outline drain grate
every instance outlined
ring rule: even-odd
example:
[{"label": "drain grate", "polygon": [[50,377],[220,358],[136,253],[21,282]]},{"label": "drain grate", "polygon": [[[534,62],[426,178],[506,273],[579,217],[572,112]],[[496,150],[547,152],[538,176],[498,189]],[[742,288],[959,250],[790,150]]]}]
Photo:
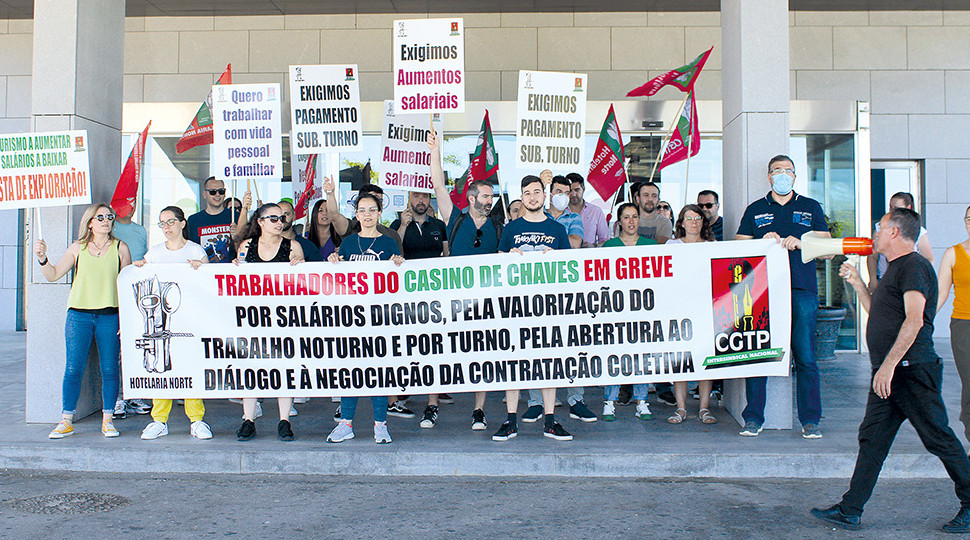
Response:
[{"label": "drain grate", "polygon": [[118,495],[99,493],[63,493],[20,499],[6,500],[5,504],[11,508],[31,513],[44,514],[77,514],[101,512],[130,504],[131,500]]}]

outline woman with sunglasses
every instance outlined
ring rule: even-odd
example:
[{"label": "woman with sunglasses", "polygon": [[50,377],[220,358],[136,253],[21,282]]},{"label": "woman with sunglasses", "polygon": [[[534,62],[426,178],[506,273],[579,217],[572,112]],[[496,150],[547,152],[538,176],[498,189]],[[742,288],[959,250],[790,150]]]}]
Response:
[{"label": "woman with sunglasses", "polygon": [[[165,242],[151,247],[145,255],[144,260],[134,261],[133,264],[140,267],[147,263],[172,263],[176,264],[189,263],[195,270],[208,261],[208,257],[204,249],[197,243],[189,241],[185,215],[182,209],[176,206],[168,206],[161,211],[158,225],[166,238]],[[153,421],[146,426],[141,435],[142,440],[154,440],[169,433],[167,424],[172,406],[172,399],[153,399],[151,413]],[[190,422],[190,435],[199,439],[212,439],[211,429],[203,420],[205,410],[202,399],[184,399],[184,411]]]},{"label": "woman with sunglasses", "polygon": [[[304,255],[299,242],[293,242],[282,236],[286,218],[281,208],[275,204],[269,203],[259,207],[254,214],[253,218],[244,229],[238,255],[234,261],[237,265],[243,262],[250,263],[287,262],[294,265],[304,261]],[[256,435],[255,421],[258,398],[243,398],[243,423],[236,433],[238,441],[246,441],[253,439]],[[289,420],[293,397],[278,397],[278,403],[280,420],[278,424],[278,436],[281,441],[289,442],[295,439]]]},{"label": "woman with sunglasses", "polygon": [[120,349],[117,278],[121,269],[131,263],[130,252],[125,244],[112,236],[112,229],[115,216],[109,204],[99,203],[88,207],[82,215],[79,238],[69,246],[57,264],[51,264],[47,256],[47,245],[41,238],[36,242],[34,250],[44,276],[50,282],[56,281],[74,268],[74,276],[68,299],[65,326],[66,366],[62,384],[62,419],[49,435],[50,439],[61,439],[74,433],[73,420],[76,410],[82,381],[92,340],[96,342],[99,355],[102,390],[102,432],[105,437],[118,437],[119,433],[113,425],[112,418],[119,385],[119,361]]},{"label": "woman with sunglasses", "polygon": [[954,297],[950,325],[950,340],[955,362],[962,384],[960,420],[965,425],[965,434],[970,434],[970,207],[966,207],[963,222],[969,238],[946,249],[942,258],[938,276],[938,296],[937,313],[941,310],[946,302],[952,286],[954,293]]},{"label": "woman with sunglasses", "polygon": [[320,199],[315,203],[311,213],[310,225],[306,237],[314,244],[318,247],[324,260],[328,259],[330,254],[334,253],[341,243],[341,238],[331,220],[327,211],[325,199]]},{"label": "woman with sunglasses", "polygon": [[[330,262],[351,261],[367,261],[390,260],[399,266],[404,260],[394,239],[390,236],[381,234],[376,228],[382,209],[381,200],[370,192],[361,192],[356,202],[356,217],[361,227],[361,231],[343,239],[338,251],[329,255]],[[341,420],[328,436],[327,442],[338,443],[354,438],[352,423],[354,418],[358,401],[358,397],[342,397],[340,405]],[[388,405],[388,396],[371,396],[375,424],[374,429],[375,441],[379,444],[392,442],[386,426],[386,420]]]},{"label": "woman with sunglasses", "polygon": [[674,224],[673,213],[672,206],[666,201],[660,201],[657,207],[660,214],[668,218],[671,222],[671,224]]},{"label": "woman with sunglasses", "polygon": [[[666,245],[715,241],[711,226],[703,214],[703,209],[695,204],[689,204],[682,208],[675,226],[675,238],[667,242]],[[710,398],[713,380],[704,380],[699,382],[700,407],[698,416],[703,424],[713,424],[717,422],[717,418],[710,412]],[[686,403],[688,382],[682,381],[673,383],[677,409],[674,414],[667,418],[667,422],[673,424],[679,424],[687,419]]]}]

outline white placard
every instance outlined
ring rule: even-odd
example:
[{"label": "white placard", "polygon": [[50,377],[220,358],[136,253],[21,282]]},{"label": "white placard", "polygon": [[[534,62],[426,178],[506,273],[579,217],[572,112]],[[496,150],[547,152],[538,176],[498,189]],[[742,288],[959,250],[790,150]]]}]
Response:
[{"label": "white placard", "polygon": [[379,184],[386,189],[394,189],[432,193],[433,189],[430,177],[431,154],[426,142],[433,116],[435,133],[442,133],[440,116],[429,114],[409,114],[401,115],[395,114],[395,102],[386,99],[384,103],[384,115],[381,146],[380,179]]},{"label": "white placard", "polygon": [[91,196],[87,132],[83,130],[29,133],[0,135],[0,210],[83,204],[91,204]]},{"label": "white placard", "polygon": [[290,66],[289,71],[291,115],[290,154],[295,155],[326,153],[334,153],[342,151],[361,151],[363,138],[360,105],[360,97],[357,64],[343,65],[312,65]]},{"label": "white placard", "polygon": [[393,30],[393,52],[394,100],[400,113],[425,112],[464,112],[465,102],[464,82],[465,76],[463,19],[459,18],[441,19],[395,20]]},{"label": "white placard", "polygon": [[282,162],[281,99],[280,84],[267,84],[212,85],[213,142],[211,156],[212,169],[217,178],[225,180],[268,179],[281,180],[283,171]]},{"label": "white placard", "polygon": [[535,174],[544,169],[549,169],[554,172],[581,172],[589,166],[585,154],[585,130],[587,91],[587,78],[586,74],[531,71],[519,71],[516,143],[516,165],[520,168],[536,170]]}]

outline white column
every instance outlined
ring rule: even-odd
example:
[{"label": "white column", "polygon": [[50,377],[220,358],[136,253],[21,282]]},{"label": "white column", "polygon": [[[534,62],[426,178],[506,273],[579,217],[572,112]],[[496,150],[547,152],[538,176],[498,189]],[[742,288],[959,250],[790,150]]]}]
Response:
[{"label": "white column", "polygon": [[[93,201],[110,199],[121,168],[121,128],[125,0],[35,0],[32,77],[32,109],[31,130],[36,131],[87,129]],[[30,281],[27,287],[27,325],[26,422],[57,422],[61,411],[61,383],[65,364],[64,325],[67,295],[71,286],[66,278],[52,284],[44,279],[30,247],[29,263]],[[43,212],[43,228],[51,260],[56,262],[76,235],[76,229],[84,206],[47,208]],[[100,375],[96,357],[91,356],[78,406],[78,418],[101,409]]]},{"label": "white column", "polygon": [[[745,208],[752,201],[765,195],[769,188],[766,176],[768,160],[776,154],[788,154],[789,140],[790,80],[789,61],[789,13],[787,0],[721,0],[722,62],[723,170],[723,192],[720,205],[723,211],[725,240],[733,238]],[[792,395],[791,378],[769,378],[765,428],[792,429]],[[725,383],[725,406],[740,421],[740,414],[745,404],[743,380],[732,380]]]}]

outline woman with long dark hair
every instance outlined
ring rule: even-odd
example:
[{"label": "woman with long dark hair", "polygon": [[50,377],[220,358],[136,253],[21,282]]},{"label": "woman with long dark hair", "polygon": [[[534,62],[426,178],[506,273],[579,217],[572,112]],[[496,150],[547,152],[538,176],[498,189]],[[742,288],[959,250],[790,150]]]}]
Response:
[{"label": "woman with long dark hair", "polygon": [[[286,220],[286,216],[278,205],[270,203],[259,207],[242,232],[242,239],[234,264],[247,263],[288,262],[293,265],[304,261],[304,255],[300,244],[283,237],[282,233]],[[246,441],[253,439],[256,435],[254,420],[256,416],[257,398],[243,398],[243,423],[236,433],[238,441]],[[287,442],[295,439],[289,420],[293,397],[278,397],[278,403],[280,420],[278,426],[278,438]]]},{"label": "woman with long dark hair", "polygon": [[[330,262],[351,261],[367,261],[390,260],[399,265],[404,261],[396,242],[392,237],[380,233],[376,228],[382,209],[382,202],[376,195],[364,191],[358,197],[356,204],[356,215],[361,227],[361,231],[343,239],[338,252],[332,253],[329,258]],[[352,423],[354,418],[358,401],[358,397],[343,397],[340,406],[341,417],[338,424],[328,436],[327,442],[338,443],[354,438]],[[386,426],[386,420],[388,405],[388,396],[371,396],[375,424],[374,429],[375,441],[380,444],[392,442]]]},{"label": "woman with long dark hair", "polygon": [[75,270],[68,299],[65,326],[66,364],[62,385],[62,419],[48,436],[54,440],[74,434],[73,422],[92,339],[97,343],[102,387],[102,432],[105,437],[117,437],[119,433],[114,426],[112,420],[119,384],[119,365],[120,349],[117,278],[121,269],[131,263],[128,246],[113,236],[112,232],[115,215],[108,203],[98,203],[88,207],[82,215],[78,240],[72,243],[57,264],[51,264],[47,256],[47,246],[43,238],[37,241],[34,249],[44,277],[51,282],[57,281],[71,270]]},{"label": "woman with long dark hair", "polygon": [[[682,207],[675,225],[675,238],[668,241],[667,245],[688,243],[709,242],[716,241],[710,223],[705,218],[702,208],[694,203]],[[667,419],[667,423],[679,424],[687,419],[686,403],[688,382],[684,381],[674,382],[674,390],[677,410]],[[713,380],[703,380],[698,383],[699,388],[700,406],[698,416],[701,421],[706,424],[712,424],[717,422],[717,418],[710,412],[710,397]]]},{"label": "woman with long dark hair", "polygon": [[320,199],[315,203],[311,213],[311,217],[306,237],[319,248],[324,261],[341,245],[341,238],[331,221],[326,208],[326,199]]}]

